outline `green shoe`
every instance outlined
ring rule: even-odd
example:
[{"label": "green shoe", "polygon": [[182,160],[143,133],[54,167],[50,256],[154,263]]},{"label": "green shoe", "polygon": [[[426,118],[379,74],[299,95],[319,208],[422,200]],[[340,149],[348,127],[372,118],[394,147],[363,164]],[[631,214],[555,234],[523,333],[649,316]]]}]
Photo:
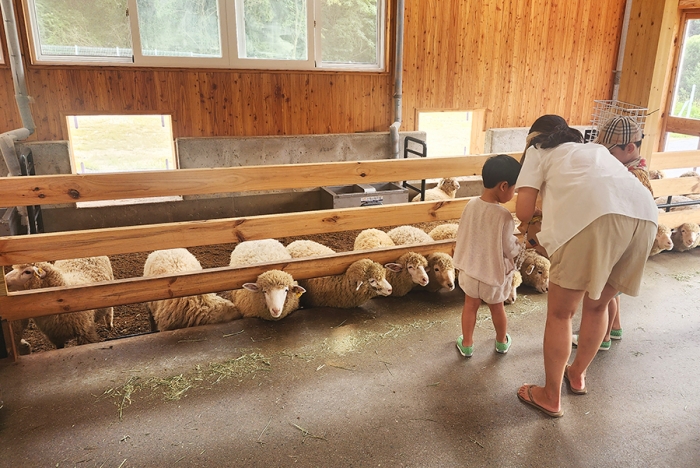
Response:
[{"label": "green shoe", "polygon": [[461,335],[457,338],[456,344],[457,348],[461,355],[465,357],[471,357],[473,353],[473,344],[472,346],[464,347],[462,344],[463,340],[463,336]]},{"label": "green shoe", "polygon": [[622,338],[623,331],[621,327],[620,329],[612,329],[610,333],[611,340],[612,339],[617,340],[621,340]]},{"label": "green shoe", "polygon": [[504,343],[498,342],[496,339],[495,344],[495,346],[496,352],[502,354],[506,354],[511,346],[512,342],[510,335],[507,332],[506,337],[506,342]]},{"label": "green shoe", "polygon": [[[603,341],[599,347],[599,351],[606,351],[610,350],[611,346],[611,340],[607,341]],[[573,336],[572,334],[572,344],[574,347],[578,347],[578,334],[574,334]]]}]

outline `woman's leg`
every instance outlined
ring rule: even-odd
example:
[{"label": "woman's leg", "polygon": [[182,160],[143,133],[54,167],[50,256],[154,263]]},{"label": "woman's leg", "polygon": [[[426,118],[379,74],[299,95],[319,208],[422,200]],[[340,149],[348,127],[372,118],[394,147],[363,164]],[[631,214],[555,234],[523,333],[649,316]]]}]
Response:
[{"label": "woman's leg", "polygon": [[[571,340],[572,336],[571,321],[584,295],[584,291],[563,288],[550,281],[548,294],[547,317],[544,335],[543,348],[546,381],[544,387],[533,387],[531,391],[533,400],[538,404],[546,409],[555,412],[560,410],[562,381],[565,367],[571,352]],[[527,386],[522,386],[518,392],[522,398],[529,399],[528,395]]]},{"label": "woman's leg", "polygon": [[609,303],[613,300],[618,291],[607,283],[601,294],[600,300],[593,300],[586,294],[583,300],[583,304],[580,329],[576,356],[568,371],[568,375],[572,386],[576,388],[585,388],[585,375],[586,371],[596,354],[605,335],[608,324],[608,320],[607,311]]},{"label": "woman's leg", "polygon": [[613,320],[611,329],[620,330],[622,329],[620,318],[620,297],[619,295],[615,297],[615,299],[617,307],[617,313],[614,318]]},{"label": "woman's leg", "polygon": [[603,341],[610,341],[610,333],[614,326],[615,322],[619,323],[619,295],[610,301],[607,306],[608,320],[608,325],[606,333]]}]

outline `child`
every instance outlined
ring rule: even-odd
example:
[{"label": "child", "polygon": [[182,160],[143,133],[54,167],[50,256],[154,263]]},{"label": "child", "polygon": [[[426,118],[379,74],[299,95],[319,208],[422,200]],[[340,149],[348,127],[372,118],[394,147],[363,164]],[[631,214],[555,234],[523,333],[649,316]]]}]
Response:
[{"label": "child", "polygon": [[514,197],[515,186],[521,167],[517,160],[507,155],[498,155],[488,158],[482,169],[483,188],[481,197],[470,201],[463,211],[457,232],[454,259],[455,266],[459,271],[459,286],[465,293],[465,300],[462,313],[462,334],[457,340],[456,344],[459,351],[464,357],[471,357],[473,353],[473,332],[476,324],[477,312],[482,300],[489,306],[496,334],[495,350],[499,353],[506,354],[511,346],[511,339],[507,331],[507,319],[503,303],[508,297],[511,290],[514,271],[514,259],[520,251],[520,246],[514,234],[514,222],[511,213],[499,204],[510,201]]}]

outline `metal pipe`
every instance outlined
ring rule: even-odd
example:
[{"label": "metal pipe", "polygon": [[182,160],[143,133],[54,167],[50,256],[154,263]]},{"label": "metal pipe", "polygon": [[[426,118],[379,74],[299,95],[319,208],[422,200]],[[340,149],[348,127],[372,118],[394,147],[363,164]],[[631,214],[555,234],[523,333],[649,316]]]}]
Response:
[{"label": "metal pipe", "polygon": [[404,0],[397,0],[397,14],[396,35],[395,68],[394,77],[395,75],[394,96],[394,105],[395,121],[390,127],[390,133],[393,156],[396,159],[400,157],[400,151],[399,130],[402,119],[402,85],[404,33],[404,24],[405,4]]},{"label": "metal pipe", "polygon": [[616,101],[618,97],[624,59],[625,48],[631,13],[631,9],[633,0],[627,0],[626,3],[620,41],[617,58],[617,62],[614,79],[614,84],[612,96],[612,100]]}]

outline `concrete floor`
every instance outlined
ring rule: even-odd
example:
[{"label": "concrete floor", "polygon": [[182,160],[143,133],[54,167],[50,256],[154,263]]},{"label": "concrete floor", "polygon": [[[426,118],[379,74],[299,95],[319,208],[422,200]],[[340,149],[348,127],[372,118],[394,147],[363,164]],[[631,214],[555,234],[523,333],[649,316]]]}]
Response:
[{"label": "concrete floor", "polygon": [[574,396],[563,390],[564,417],[554,421],[516,399],[516,389],[524,382],[543,383],[541,345],[547,296],[527,291],[508,309],[514,345],[506,356],[493,353],[493,330],[484,307],[475,336],[475,356],[467,360],[458,355],[453,342],[460,332],[461,292],[438,295],[415,293],[401,299],[377,298],[359,310],[314,309],[299,311],[279,323],[249,320],[123,339],[22,357],[18,363],[0,363],[0,379],[5,405],[0,411],[0,465],[9,467],[292,466],[421,466],[581,467],[618,466],[700,466],[700,397],[694,393],[700,386],[700,248],[690,253],[665,253],[652,258],[647,266],[642,297],[622,299],[624,339],[596,357],[589,371],[587,396]]}]

